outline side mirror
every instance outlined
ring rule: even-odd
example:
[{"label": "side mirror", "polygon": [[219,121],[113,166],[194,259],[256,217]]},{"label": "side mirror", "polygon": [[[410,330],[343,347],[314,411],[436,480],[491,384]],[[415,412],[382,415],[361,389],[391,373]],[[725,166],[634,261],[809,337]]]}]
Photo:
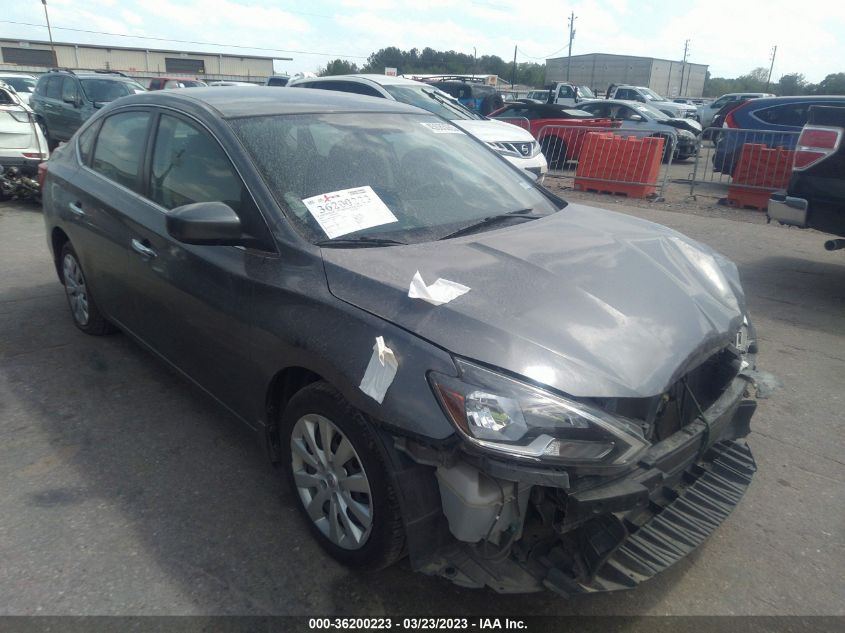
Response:
[{"label": "side mirror", "polygon": [[249,241],[248,237],[244,236],[239,218],[232,208],[222,202],[201,202],[184,205],[170,210],[166,216],[166,225],[168,233],[175,239],[183,243],[199,245],[242,245]]}]

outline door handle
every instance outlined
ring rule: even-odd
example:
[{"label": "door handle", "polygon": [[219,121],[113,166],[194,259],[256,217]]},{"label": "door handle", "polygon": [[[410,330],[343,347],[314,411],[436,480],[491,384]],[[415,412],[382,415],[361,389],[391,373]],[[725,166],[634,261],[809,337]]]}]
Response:
[{"label": "door handle", "polygon": [[134,251],[145,257],[153,258],[157,255],[155,251],[151,248],[145,245],[140,241],[136,239],[132,239],[131,244]]},{"label": "door handle", "polygon": [[68,204],[69,210],[75,215],[81,217],[85,215],[85,212],[79,202],[72,202]]}]

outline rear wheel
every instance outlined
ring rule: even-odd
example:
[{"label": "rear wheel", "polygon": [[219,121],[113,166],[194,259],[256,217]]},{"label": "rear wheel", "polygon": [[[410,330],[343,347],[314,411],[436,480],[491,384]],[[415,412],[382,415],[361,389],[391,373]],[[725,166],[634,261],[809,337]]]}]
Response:
[{"label": "rear wheel", "polygon": [[398,501],[386,466],[377,445],[377,440],[364,415],[347,403],[339,393],[326,383],[320,382],[308,386],[295,394],[288,404],[282,417],[283,457],[288,480],[302,514],[321,546],[336,559],[349,566],[364,570],[377,570],[390,565],[402,556],[404,545],[404,531]]},{"label": "rear wheel", "polygon": [[100,312],[92,295],[77,255],[69,242],[65,242],[61,250],[61,266],[62,278],[68,302],[75,325],[84,332],[91,335],[103,335],[115,331],[114,327]]}]

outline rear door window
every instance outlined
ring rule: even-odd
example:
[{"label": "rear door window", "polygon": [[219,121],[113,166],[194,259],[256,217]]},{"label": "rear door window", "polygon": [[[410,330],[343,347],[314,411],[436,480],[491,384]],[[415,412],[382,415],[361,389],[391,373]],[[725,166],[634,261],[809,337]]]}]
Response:
[{"label": "rear door window", "polygon": [[558,98],[574,98],[575,94],[573,88],[570,86],[560,86],[558,93]]},{"label": "rear door window", "polygon": [[796,127],[801,127],[807,122],[808,114],[809,104],[805,103],[794,103],[792,104],[785,104],[762,109],[754,113],[755,117],[764,122],[773,125]]},{"label": "rear door window", "polygon": [[60,100],[62,92],[62,76],[51,76],[53,77],[48,77],[45,89],[45,96],[51,99]]},{"label": "rear door window", "polygon": [[150,113],[143,111],[130,111],[110,116],[103,121],[95,146],[92,164],[92,169],[109,179],[134,191],[139,192],[139,170],[148,132]]}]

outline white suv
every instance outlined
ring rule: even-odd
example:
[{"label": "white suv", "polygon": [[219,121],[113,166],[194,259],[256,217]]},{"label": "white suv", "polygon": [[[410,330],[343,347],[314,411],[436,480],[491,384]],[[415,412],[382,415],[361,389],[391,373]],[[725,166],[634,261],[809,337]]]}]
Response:
[{"label": "white suv", "polygon": [[687,118],[698,119],[698,111],[696,107],[691,105],[672,102],[647,87],[639,86],[621,85],[613,88],[607,98],[622,100],[637,101],[651,106],[659,110],[668,116],[675,118]]},{"label": "white suv", "polygon": [[514,165],[533,173],[542,181],[549,167],[536,139],[526,130],[506,122],[491,120],[467,110],[456,99],[428,84],[404,78],[372,74],[362,74],[294,79],[288,83],[288,87],[332,90],[394,100],[422,108],[447,119],[487,144]]}]

